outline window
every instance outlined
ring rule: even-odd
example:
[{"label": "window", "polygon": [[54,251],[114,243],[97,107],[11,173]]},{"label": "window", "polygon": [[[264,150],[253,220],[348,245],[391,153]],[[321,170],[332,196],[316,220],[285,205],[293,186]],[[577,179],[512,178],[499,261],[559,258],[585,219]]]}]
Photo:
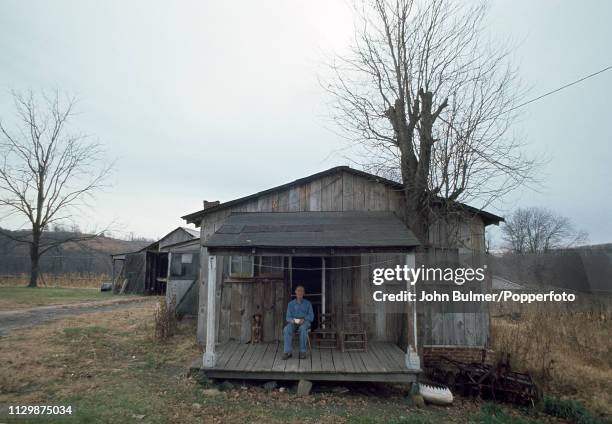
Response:
[{"label": "window", "polygon": [[170,277],[172,278],[195,279],[197,276],[198,261],[193,257],[198,254],[190,253],[182,253],[178,252],[176,253],[172,253],[171,257],[170,270]]},{"label": "window", "polygon": [[252,277],[254,269],[254,256],[231,256],[230,261],[230,267],[229,271],[230,277]]},{"label": "window", "polygon": [[257,258],[257,274],[261,276],[283,276],[283,256],[261,256]]},{"label": "window", "polygon": [[185,253],[181,254],[181,263],[184,264],[191,264],[193,259],[193,255],[190,253]]}]

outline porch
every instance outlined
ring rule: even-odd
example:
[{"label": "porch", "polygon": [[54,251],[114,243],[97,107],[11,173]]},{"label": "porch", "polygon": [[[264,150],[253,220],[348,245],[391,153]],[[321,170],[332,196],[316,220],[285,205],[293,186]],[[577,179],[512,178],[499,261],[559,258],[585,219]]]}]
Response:
[{"label": "porch", "polygon": [[[416,343],[416,310],[408,303],[377,302],[373,298],[372,272],[377,266],[414,265],[414,248],[417,242],[413,235],[394,214],[377,212],[294,212],[290,213],[239,213],[230,215],[216,231],[205,238],[202,245],[202,269],[206,296],[201,296],[200,313],[204,318],[206,347],[203,359],[204,372],[211,378],[221,378],[403,382],[413,382],[420,366],[413,361],[411,371],[405,365],[408,356],[414,359]],[[322,316],[331,316],[331,328],[341,335],[347,328],[359,328],[359,333],[367,334],[368,351],[356,353],[314,349],[310,357],[303,361],[298,358],[282,361],[282,350],[277,343],[281,341],[287,307],[298,284],[306,289],[306,296],[313,305],[315,319],[312,323],[312,330],[317,332]],[[408,281],[396,281],[376,289],[393,292],[412,289]],[[259,316],[259,333],[264,344],[253,343],[253,318]],[[346,320],[352,316],[360,322],[347,326]],[[403,351],[410,345],[410,354]]]},{"label": "porch", "polygon": [[212,367],[203,368],[201,358],[196,362],[195,368],[201,368],[207,377],[221,379],[283,380],[346,381],[402,383],[415,382],[419,370],[409,370],[405,364],[405,354],[396,344],[389,342],[369,342],[367,352],[341,351],[337,349],[321,349],[313,347],[306,359],[300,359],[295,351],[293,357],[282,361],[283,348],[281,342],[246,344],[235,341],[230,341],[216,347],[216,364]]}]

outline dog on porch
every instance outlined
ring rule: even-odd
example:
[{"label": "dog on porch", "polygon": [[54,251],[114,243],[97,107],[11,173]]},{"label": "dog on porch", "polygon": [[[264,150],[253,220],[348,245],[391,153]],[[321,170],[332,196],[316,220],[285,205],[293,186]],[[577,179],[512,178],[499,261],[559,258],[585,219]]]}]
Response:
[{"label": "dog on porch", "polygon": [[252,318],[252,322],[251,343],[253,344],[257,343],[261,343],[263,338],[262,319],[262,314],[254,314]]}]

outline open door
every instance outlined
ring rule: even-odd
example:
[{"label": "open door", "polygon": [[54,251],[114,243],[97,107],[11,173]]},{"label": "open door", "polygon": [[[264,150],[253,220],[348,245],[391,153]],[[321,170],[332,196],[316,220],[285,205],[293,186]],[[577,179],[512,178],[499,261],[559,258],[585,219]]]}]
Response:
[{"label": "open door", "polygon": [[291,299],[295,299],[295,288],[300,285],[304,286],[306,292],[305,297],[312,303],[314,312],[314,320],[312,325],[312,329],[318,328],[318,317],[325,300],[325,296],[323,288],[323,271],[322,269],[323,261],[321,257],[291,257],[291,274],[290,287]]}]

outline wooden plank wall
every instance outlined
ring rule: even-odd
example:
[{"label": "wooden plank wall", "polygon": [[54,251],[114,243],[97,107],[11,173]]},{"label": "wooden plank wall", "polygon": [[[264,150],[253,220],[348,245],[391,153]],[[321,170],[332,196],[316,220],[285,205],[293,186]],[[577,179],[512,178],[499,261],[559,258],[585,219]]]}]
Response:
[{"label": "wooden plank wall", "polygon": [[222,343],[231,340],[235,340],[245,343],[251,341],[252,315],[261,314],[263,318],[263,341],[268,342],[282,340],[282,329],[285,324],[285,317],[286,309],[289,299],[287,282],[283,280],[263,280],[247,282],[224,281],[221,297],[220,319],[218,329],[218,341]]},{"label": "wooden plank wall", "polygon": [[[418,304],[419,339],[420,345],[465,346],[488,346],[489,334],[489,319],[488,304],[484,303],[454,302],[428,302]],[[458,249],[431,248],[417,254],[416,260],[417,266],[423,265],[427,267],[480,267],[481,255],[474,255],[467,258],[459,256]],[[466,283],[462,286],[458,286],[453,283],[421,282],[419,291],[425,290],[430,291],[435,290],[440,293],[450,293],[454,290],[465,292],[471,290],[478,293],[486,291],[488,280],[481,282]]]},{"label": "wooden plank wall", "polygon": [[144,252],[127,253],[126,256],[125,263],[123,268],[124,278],[128,280],[124,293],[145,294],[147,267],[147,254],[145,250]]},{"label": "wooden plank wall", "polygon": [[447,220],[441,219],[436,219],[430,226],[428,235],[430,244],[436,247],[443,247],[454,246],[464,253],[472,252],[481,253],[485,251],[485,229],[483,221],[481,217],[465,213],[465,219],[461,219],[457,216],[452,217]]},{"label": "wooden plank wall", "polygon": [[372,269],[383,267],[393,267],[397,264],[405,264],[405,255],[386,255],[367,255],[344,257],[334,257],[326,259],[329,267],[326,276],[326,308],[335,315],[339,329],[343,328],[342,317],[347,313],[360,313],[369,339],[374,341],[397,342],[401,339],[401,332],[405,326],[401,324],[406,318],[406,308],[404,303],[377,302],[373,300],[372,294],[375,289],[390,293],[396,293],[405,289],[405,284],[385,284],[377,287],[372,284]]},{"label": "wooden plank wall", "polygon": [[[230,212],[285,212],[308,211],[349,211],[353,210],[392,211],[403,217],[403,209],[401,205],[402,193],[391,187],[372,180],[344,172],[338,174],[325,176],[301,185],[288,188],[272,193],[265,194],[236,205],[228,209],[209,214],[203,219],[202,226],[211,226],[222,221]],[[203,239],[207,236],[204,230],[202,234]]]},{"label": "wooden plank wall", "polygon": [[161,250],[167,246],[189,240],[194,238],[191,236],[182,229],[179,228],[166,235],[163,239],[159,241],[159,250]]},{"label": "wooden plank wall", "polygon": [[[403,327],[402,322],[405,318],[405,304],[401,303],[375,302],[372,298],[373,287],[371,279],[371,271],[376,267],[394,266],[405,262],[405,255],[390,255],[368,255],[345,257],[332,257],[327,259],[326,284],[326,310],[335,314],[338,329],[342,329],[342,320],[338,318],[351,311],[361,313],[369,339],[376,341],[398,342]],[[289,281],[288,274],[284,280],[262,280],[236,281],[228,279],[227,258],[224,258],[218,334],[219,342],[237,340],[243,343],[250,341],[252,314],[262,313],[264,341],[282,341],[282,329],[285,324],[286,307],[289,300]],[[397,292],[405,289],[405,285],[392,283],[379,288],[386,292]]]}]

